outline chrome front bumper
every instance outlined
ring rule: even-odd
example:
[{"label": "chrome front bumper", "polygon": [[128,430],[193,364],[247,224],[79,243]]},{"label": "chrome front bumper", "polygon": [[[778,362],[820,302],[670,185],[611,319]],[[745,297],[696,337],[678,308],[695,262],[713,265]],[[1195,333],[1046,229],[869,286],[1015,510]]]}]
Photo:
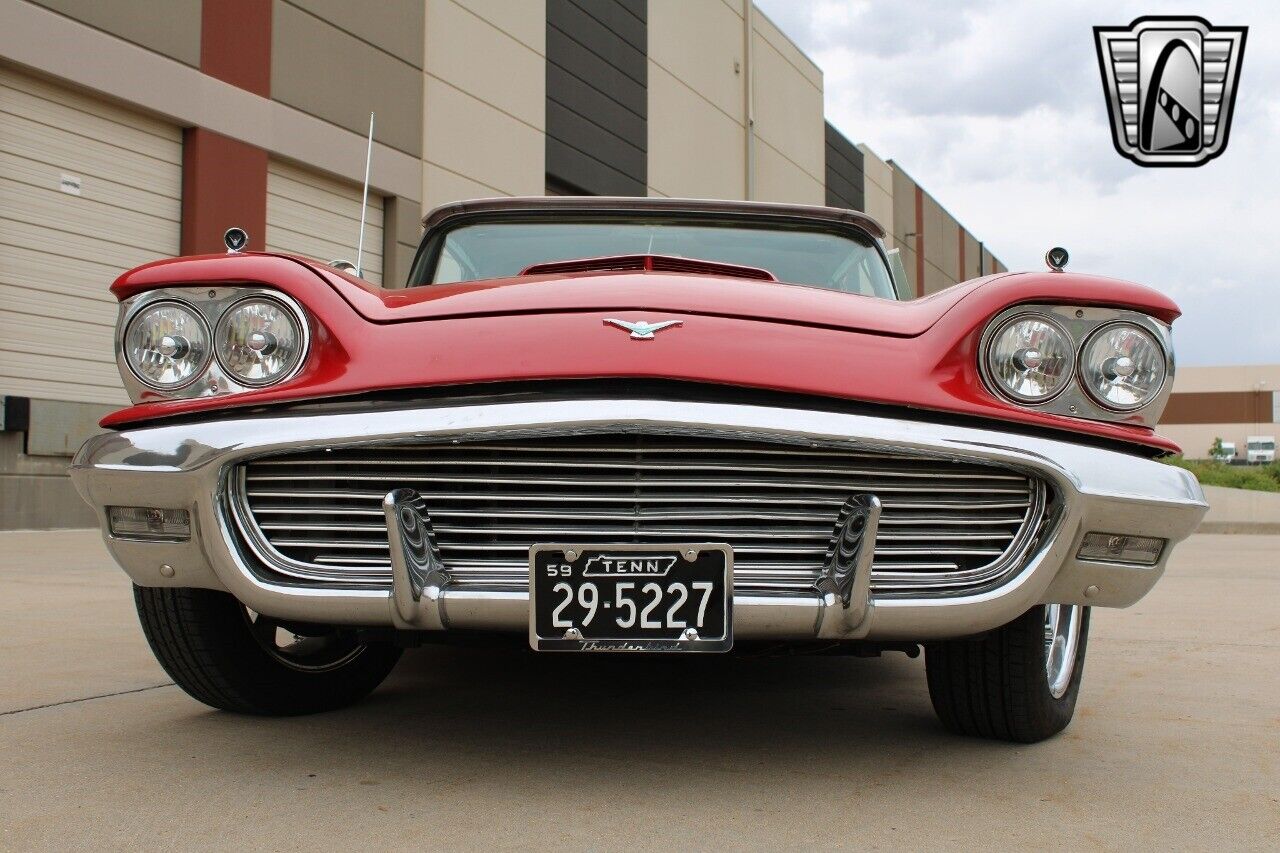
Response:
[{"label": "chrome front bumper", "polygon": [[[609,431],[715,434],[886,452],[902,452],[1011,467],[1043,478],[1058,494],[1057,516],[1024,567],[995,589],[954,597],[896,597],[864,601],[857,619],[850,619],[838,595],[735,595],[734,632],[738,638],[806,639],[819,636],[898,641],[967,636],[1007,623],[1039,602],[1125,607],[1139,600],[1158,580],[1174,544],[1193,532],[1207,508],[1199,483],[1185,470],[1123,453],[1044,437],[860,415],[733,404],[674,402],[651,398],[450,405],[230,418],[202,423],[145,427],[93,437],[80,449],[70,472],[79,491],[98,514],[109,551],[138,585],[201,587],[227,591],[253,610],[287,620],[407,628],[434,627],[525,632],[528,625],[528,592],[442,588],[421,599],[428,613],[405,612],[405,591],[304,584],[265,572],[243,553],[227,509],[226,492],[233,467],[247,459],[290,450],[407,441],[439,441]],[[192,539],[181,542],[147,542],[112,537],[107,524],[107,506],[186,508],[191,512]],[[1159,537],[1170,541],[1156,566],[1142,567],[1076,559],[1081,539],[1089,531]]]}]

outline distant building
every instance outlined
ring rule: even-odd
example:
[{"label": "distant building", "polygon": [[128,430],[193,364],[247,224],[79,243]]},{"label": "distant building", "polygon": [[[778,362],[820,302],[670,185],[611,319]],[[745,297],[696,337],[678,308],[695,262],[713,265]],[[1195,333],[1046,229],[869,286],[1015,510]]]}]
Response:
[{"label": "distant building", "polygon": [[1178,368],[1170,400],[1157,431],[1180,443],[1187,458],[1207,459],[1215,438],[1235,444],[1238,460],[1243,460],[1246,452],[1246,438],[1251,435],[1280,436],[1280,364],[1264,365]]}]

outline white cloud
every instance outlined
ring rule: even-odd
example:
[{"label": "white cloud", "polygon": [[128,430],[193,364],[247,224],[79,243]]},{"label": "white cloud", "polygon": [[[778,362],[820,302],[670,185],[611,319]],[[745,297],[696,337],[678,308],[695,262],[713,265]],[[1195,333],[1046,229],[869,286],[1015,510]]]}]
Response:
[{"label": "white cloud", "polygon": [[1215,24],[1250,26],[1229,149],[1219,158],[1197,169],[1143,169],[1118,156],[1112,145],[1093,41],[1093,25],[1124,25],[1145,14],[1186,14],[1186,8],[1160,2],[1051,5],[1033,0],[998,0],[990,3],[757,0],[758,4],[824,69],[827,118],[850,138],[899,163],[1012,269],[1041,269],[1044,250],[1058,243],[1072,251],[1071,268],[1147,283],[1178,300],[1185,314],[1174,328],[1183,364],[1236,364],[1280,361],[1280,6],[1224,1],[1198,11]]}]

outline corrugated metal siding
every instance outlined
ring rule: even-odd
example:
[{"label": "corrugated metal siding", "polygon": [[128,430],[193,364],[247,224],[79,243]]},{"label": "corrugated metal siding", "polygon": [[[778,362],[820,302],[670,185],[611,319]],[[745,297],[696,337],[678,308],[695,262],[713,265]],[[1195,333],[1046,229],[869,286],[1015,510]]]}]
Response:
[{"label": "corrugated metal siding", "polygon": [[[270,251],[296,254],[324,262],[340,259],[356,262],[362,190],[360,186],[317,173],[286,162],[272,159],[268,168],[266,249]],[[384,199],[371,190],[365,232],[363,267],[365,280],[378,284],[382,283],[383,257]]]},{"label": "corrugated metal siding", "polygon": [[[106,288],[115,277],[128,268],[178,253],[181,206],[181,131],[177,127],[40,79],[0,66],[0,280],[0,392],[46,399],[117,404],[128,403],[115,367],[113,337],[117,305]],[[59,190],[63,174],[80,178],[80,196]]]},{"label": "corrugated metal siding", "polygon": [[647,51],[647,0],[546,0],[546,170],[549,181],[562,183],[576,192],[609,195],[645,195],[648,180],[647,103],[648,72]]},{"label": "corrugated metal siding", "polygon": [[824,125],[825,145],[825,204],[829,206],[864,211],[866,198],[863,153],[828,122]]}]

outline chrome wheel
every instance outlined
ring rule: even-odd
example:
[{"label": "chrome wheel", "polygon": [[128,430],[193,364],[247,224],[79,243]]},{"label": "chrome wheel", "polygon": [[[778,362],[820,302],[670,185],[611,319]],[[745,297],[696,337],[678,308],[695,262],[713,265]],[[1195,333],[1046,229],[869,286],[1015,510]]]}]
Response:
[{"label": "chrome wheel", "polygon": [[309,672],[321,672],[337,668],[348,663],[365,651],[366,646],[358,643],[348,633],[316,626],[317,633],[313,635],[297,633],[293,628],[286,627],[279,621],[249,609],[243,608],[252,635],[259,645],[275,660],[294,669]]},{"label": "chrome wheel", "polygon": [[1044,607],[1044,621],[1045,666],[1050,693],[1056,699],[1060,699],[1066,694],[1074,673],[1080,638],[1083,607],[1076,605],[1049,604]]}]

